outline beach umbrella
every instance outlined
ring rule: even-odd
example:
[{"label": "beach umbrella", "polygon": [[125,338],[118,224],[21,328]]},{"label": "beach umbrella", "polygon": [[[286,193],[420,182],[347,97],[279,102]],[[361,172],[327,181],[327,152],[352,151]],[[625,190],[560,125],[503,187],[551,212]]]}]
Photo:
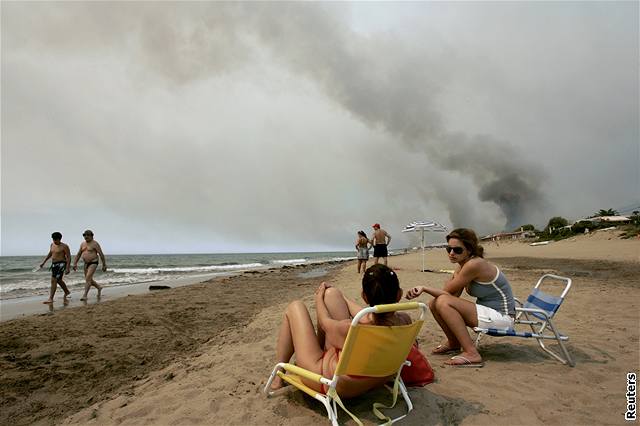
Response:
[{"label": "beach umbrella", "polygon": [[425,221],[418,221],[412,222],[405,226],[402,232],[420,232],[421,236],[422,262],[422,272],[426,271],[425,268],[425,251],[424,236],[425,232],[447,232],[448,228],[445,226],[435,221],[431,220],[427,220]]}]

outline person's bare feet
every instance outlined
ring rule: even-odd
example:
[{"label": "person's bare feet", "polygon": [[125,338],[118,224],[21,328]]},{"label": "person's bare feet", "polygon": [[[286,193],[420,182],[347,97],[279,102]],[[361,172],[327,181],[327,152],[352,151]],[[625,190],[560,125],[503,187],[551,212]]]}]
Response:
[{"label": "person's bare feet", "polygon": [[64,294],[64,299],[70,298],[71,296],[71,294],[72,293],[68,292]]},{"label": "person's bare feet", "polygon": [[87,301],[87,296],[84,296],[79,299],[82,301]]},{"label": "person's bare feet", "polygon": [[41,303],[46,304],[52,304],[53,302],[53,300],[51,299],[46,300],[48,301],[44,301]]},{"label": "person's bare feet", "polygon": [[270,387],[270,390],[273,391],[283,388],[285,384],[281,377],[277,376],[273,379],[273,380]]}]

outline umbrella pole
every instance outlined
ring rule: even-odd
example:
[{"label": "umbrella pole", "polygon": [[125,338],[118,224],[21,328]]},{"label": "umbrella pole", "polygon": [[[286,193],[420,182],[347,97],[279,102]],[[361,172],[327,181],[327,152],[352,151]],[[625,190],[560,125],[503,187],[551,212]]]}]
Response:
[{"label": "umbrella pole", "polygon": [[424,234],[424,229],[422,229],[421,232],[421,238],[422,256],[422,272],[426,271],[425,270],[425,261]]}]

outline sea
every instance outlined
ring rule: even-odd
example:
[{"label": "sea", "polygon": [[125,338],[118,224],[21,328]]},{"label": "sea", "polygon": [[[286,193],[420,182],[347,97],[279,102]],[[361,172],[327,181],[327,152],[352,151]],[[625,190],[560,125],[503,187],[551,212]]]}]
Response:
[{"label": "sea", "polygon": [[[112,287],[154,282],[171,281],[186,279],[196,282],[200,277],[203,281],[217,276],[232,275],[254,270],[261,270],[288,266],[322,264],[329,262],[342,261],[355,259],[355,251],[347,252],[309,252],[218,254],[172,254],[150,255],[107,255],[107,272],[102,272],[100,266],[94,278],[99,284]],[[50,284],[50,261],[41,269],[37,269],[44,256],[1,256],[0,261],[0,300],[20,298],[43,294],[47,294]],[[85,287],[81,260],[78,265],[78,271],[65,275],[64,280],[71,291]]]}]

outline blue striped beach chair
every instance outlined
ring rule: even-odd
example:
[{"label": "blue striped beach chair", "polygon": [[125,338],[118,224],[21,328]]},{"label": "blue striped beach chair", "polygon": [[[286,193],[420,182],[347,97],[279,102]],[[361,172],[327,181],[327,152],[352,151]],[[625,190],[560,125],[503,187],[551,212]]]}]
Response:
[{"label": "blue striped beach chair", "polygon": [[[569,337],[560,333],[553,323],[552,319],[559,309],[572,284],[572,279],[551,274],[545,274],[538,281],[524,304],[516,298],[516,313],[514,329],[499,329],[475,327],[474,331],[478,334],[475,343],[477,347],[483,334],[496,337],[508,336],[537,339],[540,348],[562,363],[571,367],[576,366],[564,343]],[[555,280],[565,284],[560,296],[554,296],[544,292],[540,289],[545,280]],[[558,353],[546,347],[543,341],[546,339],[556,340],[562,353]],[[516,329],[529,325],[531,331],[520,331]]]}]

